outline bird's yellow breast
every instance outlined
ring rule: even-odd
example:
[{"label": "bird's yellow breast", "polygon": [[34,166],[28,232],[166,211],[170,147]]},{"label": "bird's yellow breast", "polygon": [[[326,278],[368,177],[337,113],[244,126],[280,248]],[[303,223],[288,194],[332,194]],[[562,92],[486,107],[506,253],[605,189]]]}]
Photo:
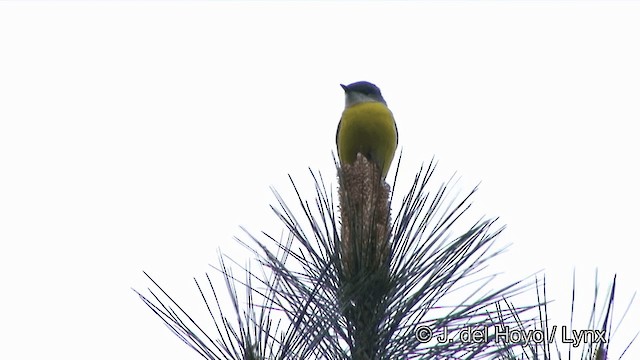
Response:
[{"label": "bird's yellow breast", "polygon": [[397,131],[395,121],[391,112],[386,105],[380,102],[365,102],[348,107],[343,112],[336,137],[338,152],[341,163],[354,163],[357,153],[361,153],[370,160],[375,162],[381,170],[383,178],[387,175],[397,144]]}]

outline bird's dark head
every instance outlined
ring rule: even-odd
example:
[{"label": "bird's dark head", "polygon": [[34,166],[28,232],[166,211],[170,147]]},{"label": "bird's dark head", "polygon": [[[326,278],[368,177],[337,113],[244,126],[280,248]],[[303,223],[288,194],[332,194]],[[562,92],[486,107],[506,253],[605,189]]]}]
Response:
[{"label": "bird's dark head", "polygon": [[375,85],[369,82],[365,81],[361,81],[346,85],[341,84],[341,85],[345,92],[346,102],[346,107],[349,107],[359,103],[366,102],[380,102],[386,104],[386,102],[383,97],[379,88]]}]

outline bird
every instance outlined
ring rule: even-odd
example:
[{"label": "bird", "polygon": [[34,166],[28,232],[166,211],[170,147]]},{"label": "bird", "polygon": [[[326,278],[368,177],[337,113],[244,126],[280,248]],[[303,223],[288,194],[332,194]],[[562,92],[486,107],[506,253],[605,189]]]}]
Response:
[{"label": "bird", "polygon": [[375,85],[366,81],[361,81],[346,85],[340,84],[345,93],[345,107],[338,125],[336,136],[338,155],[341,165],[354,163],[359,153],[376,164],[381,173],[382,181],[386,178],[388,172],[398,144],[398,131],[394,117],[382,95],[380,89]]}]

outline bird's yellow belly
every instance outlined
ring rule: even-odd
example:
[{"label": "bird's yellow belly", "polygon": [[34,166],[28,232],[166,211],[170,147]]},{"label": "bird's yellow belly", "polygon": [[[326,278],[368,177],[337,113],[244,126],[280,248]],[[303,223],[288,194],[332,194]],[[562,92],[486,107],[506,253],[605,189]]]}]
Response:
[{"label": "bird's yellow belly", "polygon": [[338,150],[341,163],[353,163],[358,152],[378,164],[384,177],[387,173],[394,155],[397,144],[397,136],[395,122],[392,113],[384,104],[371,102],[358,104],[348,108],[343,113],[337,139]]}]

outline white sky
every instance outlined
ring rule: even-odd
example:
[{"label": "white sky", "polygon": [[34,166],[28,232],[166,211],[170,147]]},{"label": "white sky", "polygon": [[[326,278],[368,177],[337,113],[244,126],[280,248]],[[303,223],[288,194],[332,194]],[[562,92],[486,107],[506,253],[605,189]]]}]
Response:
[{"label": "white sky", "polygon": [[[403,156],[400,181],[409,182],[420,165],[436,155],[442,180],[457,171],[463,193],[482,180],[473,214],[499,216],[507,228],[499,242],[512,244],[510,251],[495,260],[494,270],[505,272],[498,285],[545,269],[549,287],[551,325],[566,325],[573,268],[578,276],[578,304],[590,307],[596,267],[604,293],[614,272],[619,275],[615,324],[635,291],[639,290],[637,250],[640,190],[638,124],[640,117],[640,2],[454,2],[359,3],[75,2],[0,2],[0,273],[1,293],[0,358],[131,359],[200,358],[176,339],[130,290],[149,286],[141,271],[146,270],[188,307],[201,307],[192,279],[209,271],[219,247],[241,261],[245,256],[231,238],[242,235],[240,224],[257,234],[261,229],[278,236],[282,228],[267,206],[276,203],[268,188],[275,185],[293,205],[295,200],[286,176],[291,173],[310,201],[313,197],[308,166],[332,180],[335,131],[344,102],[340,84],[366,79],[379,85],[397,120]],[[615,336],[611,353],[616,357],[640,327],[640,305],[637,301]],[[640,357],[640,342],[624,358]]]}]

